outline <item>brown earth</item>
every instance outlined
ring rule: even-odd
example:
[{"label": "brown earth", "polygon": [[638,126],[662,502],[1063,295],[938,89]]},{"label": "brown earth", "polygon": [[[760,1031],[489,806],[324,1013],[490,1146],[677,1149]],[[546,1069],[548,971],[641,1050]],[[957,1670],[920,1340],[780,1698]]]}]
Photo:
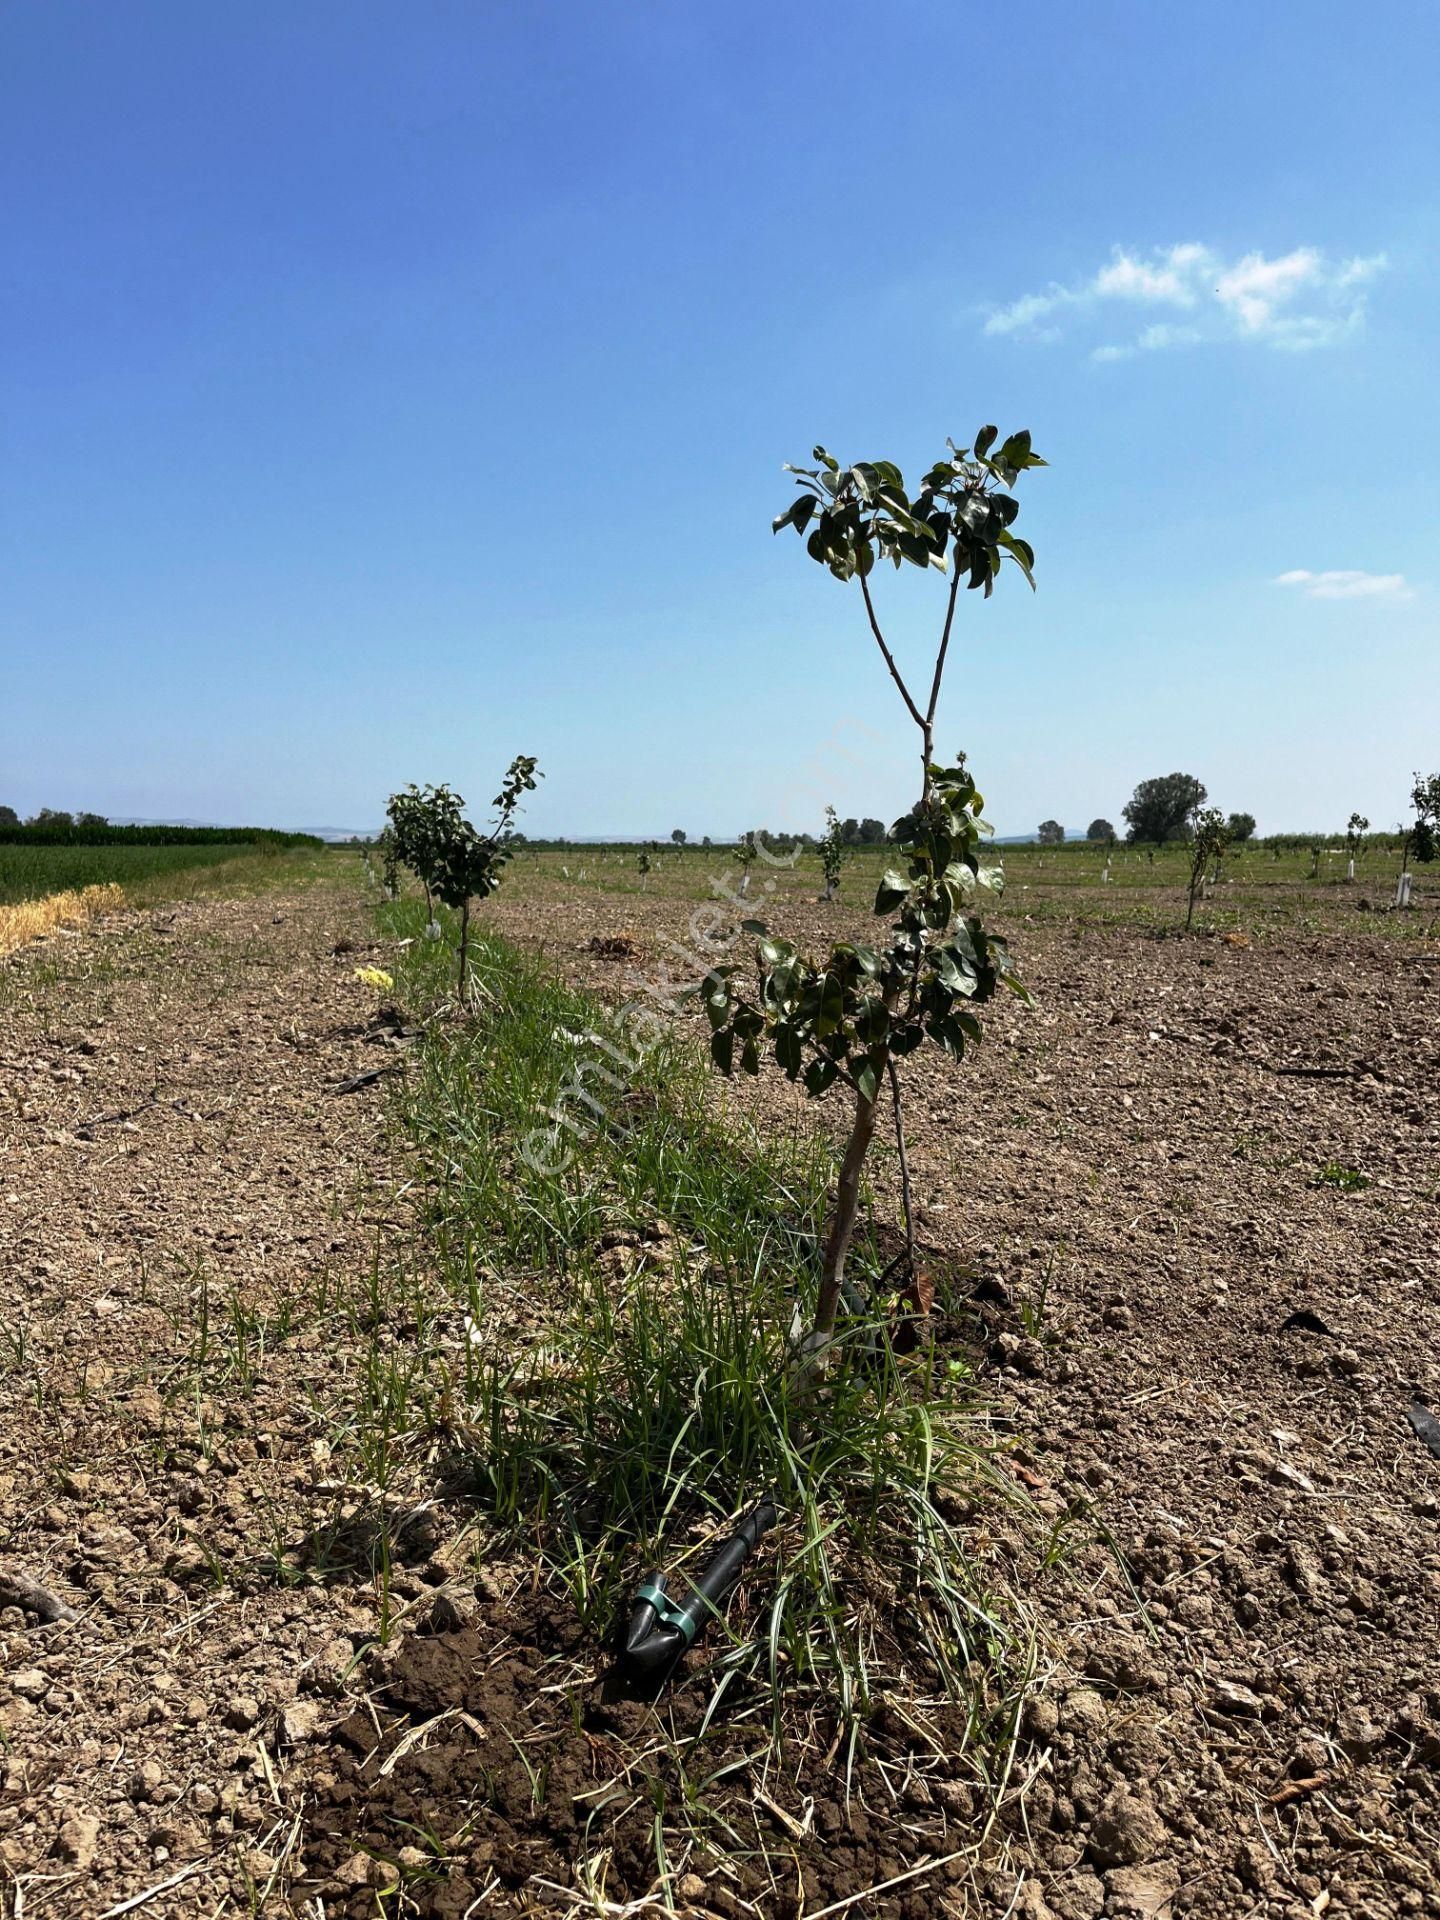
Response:
[{"label": "brown earth", "polygon": [[[1046,1597],[1070,1667],[1033,1713],[1039,1763],[1011,1863],[1035,1870],[1027,1896],[1074,1920],[1158,1904],[1205,1914],[1440,1912],[1440,1467],[1409,1418],[1440,1401],[1434,1332],[1440,1265],[1440,964],[1374,933],[1349,909],[1328,930],[1233,943],[1011,920],[1009,931],[1037,1005],[995,1007],[988,1042],[959,1073],[924,1053],[909,1062],[912,1171],[925,1238],[1000,1280],[1015,1310],[991,1347],[996,1376],[1013,1403],[1018,1461],[1074,1535],[1103,1527],[1118,1551],[1105,1579]],[[575,909],[509,897],[494,915],[589,985],[630,996],[664,970],[681,977],[690,908],[634,896]],[[770,917],[801,943],[865,935],[869,916],[786,903]],[[616,968],[592,947],[621,933],[650,940],[651,966]],[[753,1096],[763,1111],[795,1097],[775,1081]],[[895,1179],[879,1181],[884,1211],[899,1212]]]},{"label": "brown earth", "polygon": [[[0,1570],[35,1579],[82,1614],[68,1626],[0,1612],[0,1897],[6,1912],[96,1915],[181,1873],[139,1912],[508,1913],[570,1903],[589,1796],[619,1780],[637,1804],[601,1874],[610,1901],[644,1889],[656,1788],[674,1784],[656,1740],[688,1732],[691,1695],[654,1708],[607,1693],[601,1658],[563,1608],[466,1559],[475,1517],[433,1470],[383,1494],[360,1478],[342,1409],[358,1406],[371,1248],[409,1235],[391,1193],[378,1090],[326,1091],[405,1050],[350,974],[356,959],[377,959],[360,907],[322,892],[139,916],[10,961],[0,1004],[0,1251],[11,1288],[0,1313]],[[995,1009],[986,1046],[960,1071],[912,1060],[911,1159],[925,1241],[989,1278],[989,1374],[1013,1425],[1016,1462],[1065,1552],[1033,1594],[1055,1670],[1028,1712],[1019,1776],[982,1865],[951,1885],[941,1868],[847,1913],[1351,1915],[1440,1912],[1440,1467],[1407,1415],[1440,1397],[1433,1333],[1440,1236],[1440,968],[1338,918],[1334,929],[1247,947],[1018,920],[1009,929],[1038,1004]],[[860,1799],[776,1777],[746,1808],[797,1861],[791,1887],[739,1864],[705,1884],[676,1862],[677,1911],[806,1915],[974,1840],[974,1817],[939,1755],[919,1756],[882,1716]],[[691,909],[660,898],[522,899],[514,888],[492,917],[609,995],[651,983]],[[783,930],[818,937],[865,924],[849,911],[788,906]],[[405,1566],[381,1583],[373,1554],[384,1508]],[[768,1081],[739,1095],[769,1113],[793,1097]],[[879,1170],[879,1208],[898,1212],[891,1171]],[[383,1596],[398,1630],[375,1650]]]},{"label": "brown earth", "polygon": [[378,1059],[368,1029],[374,999],[351,978],[357,955],[332,948],[369,942],[368,922],[354,899],[322,890],[129,914],[14,955],[0,973],[0,1272],[0,1583],[19,1574],[79,1612],[77,1624],[46,1625],[13,1603],[0,1612],[0,1912],[90,1916],[175,1878],[140,1910],[149,1916],[245,1912],[281,1874],[295,1824],[286,1749],[329,1704],[376,1619],[369,1557],[348,1550],[344,1531],[364,1521],[363,1504],[324,1490],[331,1433],[322,1402],[344,1373],[321,1332],[333,1294],[367,1263],[376,1232],[368,1182],[383,1166],[375,1093],[332,1098],[329,1087]]}]

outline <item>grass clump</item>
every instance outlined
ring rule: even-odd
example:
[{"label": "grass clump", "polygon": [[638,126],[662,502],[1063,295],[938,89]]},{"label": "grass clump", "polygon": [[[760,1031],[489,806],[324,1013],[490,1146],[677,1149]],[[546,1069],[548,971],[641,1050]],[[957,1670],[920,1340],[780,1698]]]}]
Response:
[{"label": "grass clump", "polygon": [[[502,1530],[532,1548],[598,1635],[609,1629],[643,1568],[707,1555],[718,1525],[764,1494],[775,1498],[783,1518],[710,1650],[726,1677],[741,1670],[770,1687],[778,1738],[786,1699],[829,1708],[853,1736],[882,1697],[941,1697],[967,1705],[977,1772],[990,1776],[1009,1750],[1030,1651],[1015,1608],[990,1599],[974,1516],[986,1490],[998,1490],[993,1438],[965,1361],[934,1347],[897,1361],[875,1316],[842,1325],[845,1360],[819,1388],[797,1385],[791,1331],[812,1313],[832,1155],[809,1119],[762,1133],[717,1098],[701,1050],[670,1022],[633,1062],[618,1017],[489,932],[473,943],[474,1019],[432,1018],[398,1111],[424,1176],[428,1224],[445,1291],[462,1326],[441,1391],[487,1510]],[[396,970],[400,994],[421,1010],[445,999],[450,957],[435,943],[413,936]],[[393,934],[420,936],[422,909],[407,901],[380,909]],[[878,1247],[861,1234],[855,1276],[868,1289],[885,1265]]]},{"label": "grass clump", "polygon": [[1371,1185],[1371,1178],[1362,1171],[1333,1160],[1326,1163],[1316,1172],[1311,1181],[1313,1187],[1330,1187],[1339,1191],[1350,1192],[1364,1190]]}]

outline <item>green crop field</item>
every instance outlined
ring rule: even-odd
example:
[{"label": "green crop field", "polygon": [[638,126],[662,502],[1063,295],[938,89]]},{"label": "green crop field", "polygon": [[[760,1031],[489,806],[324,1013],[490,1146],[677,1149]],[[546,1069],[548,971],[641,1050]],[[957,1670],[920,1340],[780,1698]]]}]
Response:
[{"label": "green crop field", "polygon": [[128,891],[166,880],[176,874],[255,856],[258,849],[246,842],[181,845],[144,845],[0,844],[0,904],[11,904],[71,889],[114,883]]}]

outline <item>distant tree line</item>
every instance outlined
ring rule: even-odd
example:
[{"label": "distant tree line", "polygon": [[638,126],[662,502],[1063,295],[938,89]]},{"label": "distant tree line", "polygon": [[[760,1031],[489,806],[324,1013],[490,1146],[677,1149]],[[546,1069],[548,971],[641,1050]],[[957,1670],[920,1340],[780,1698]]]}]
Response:
[{"label": "distant tree line", "polygon": [[197,845],[248,844],[274,848],[323,847],[324,842],[314,835],[251,827],[201,827],[158,824],[112,825],[104,816],[91,812],[72,813],[43,807],[26,822],[10,806],[0,806],[0,844],[67,845]]}]

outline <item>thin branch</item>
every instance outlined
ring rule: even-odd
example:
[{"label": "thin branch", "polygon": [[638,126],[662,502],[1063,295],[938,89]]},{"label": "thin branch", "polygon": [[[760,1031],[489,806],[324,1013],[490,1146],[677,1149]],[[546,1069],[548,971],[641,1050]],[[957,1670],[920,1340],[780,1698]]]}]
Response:
[{"label": "thin branch", "polygon": [[915,703],[899,671],[879,626],[865,574],[859,574],[866,609],[872,631],[890,672],[916,725],[924,732],[926,723]]},{"label": "thin branch", "polygon": [[915,1271],[915,1241],[910,1183],[898,1075],[893,1056],[887,1056],[887,1070],[890,1083],[902,1186],[902,1196],[905,1225],[907,1254],[910,1274],[913,1278]]},{"label": "thin branch", "polygon": [[952,562],[953,574],[945,621],[938,653],[928,708],[924,722],[927,734],[932,730],[937,707],[952,625],[957,602],[961,570],[952,543]]}]

